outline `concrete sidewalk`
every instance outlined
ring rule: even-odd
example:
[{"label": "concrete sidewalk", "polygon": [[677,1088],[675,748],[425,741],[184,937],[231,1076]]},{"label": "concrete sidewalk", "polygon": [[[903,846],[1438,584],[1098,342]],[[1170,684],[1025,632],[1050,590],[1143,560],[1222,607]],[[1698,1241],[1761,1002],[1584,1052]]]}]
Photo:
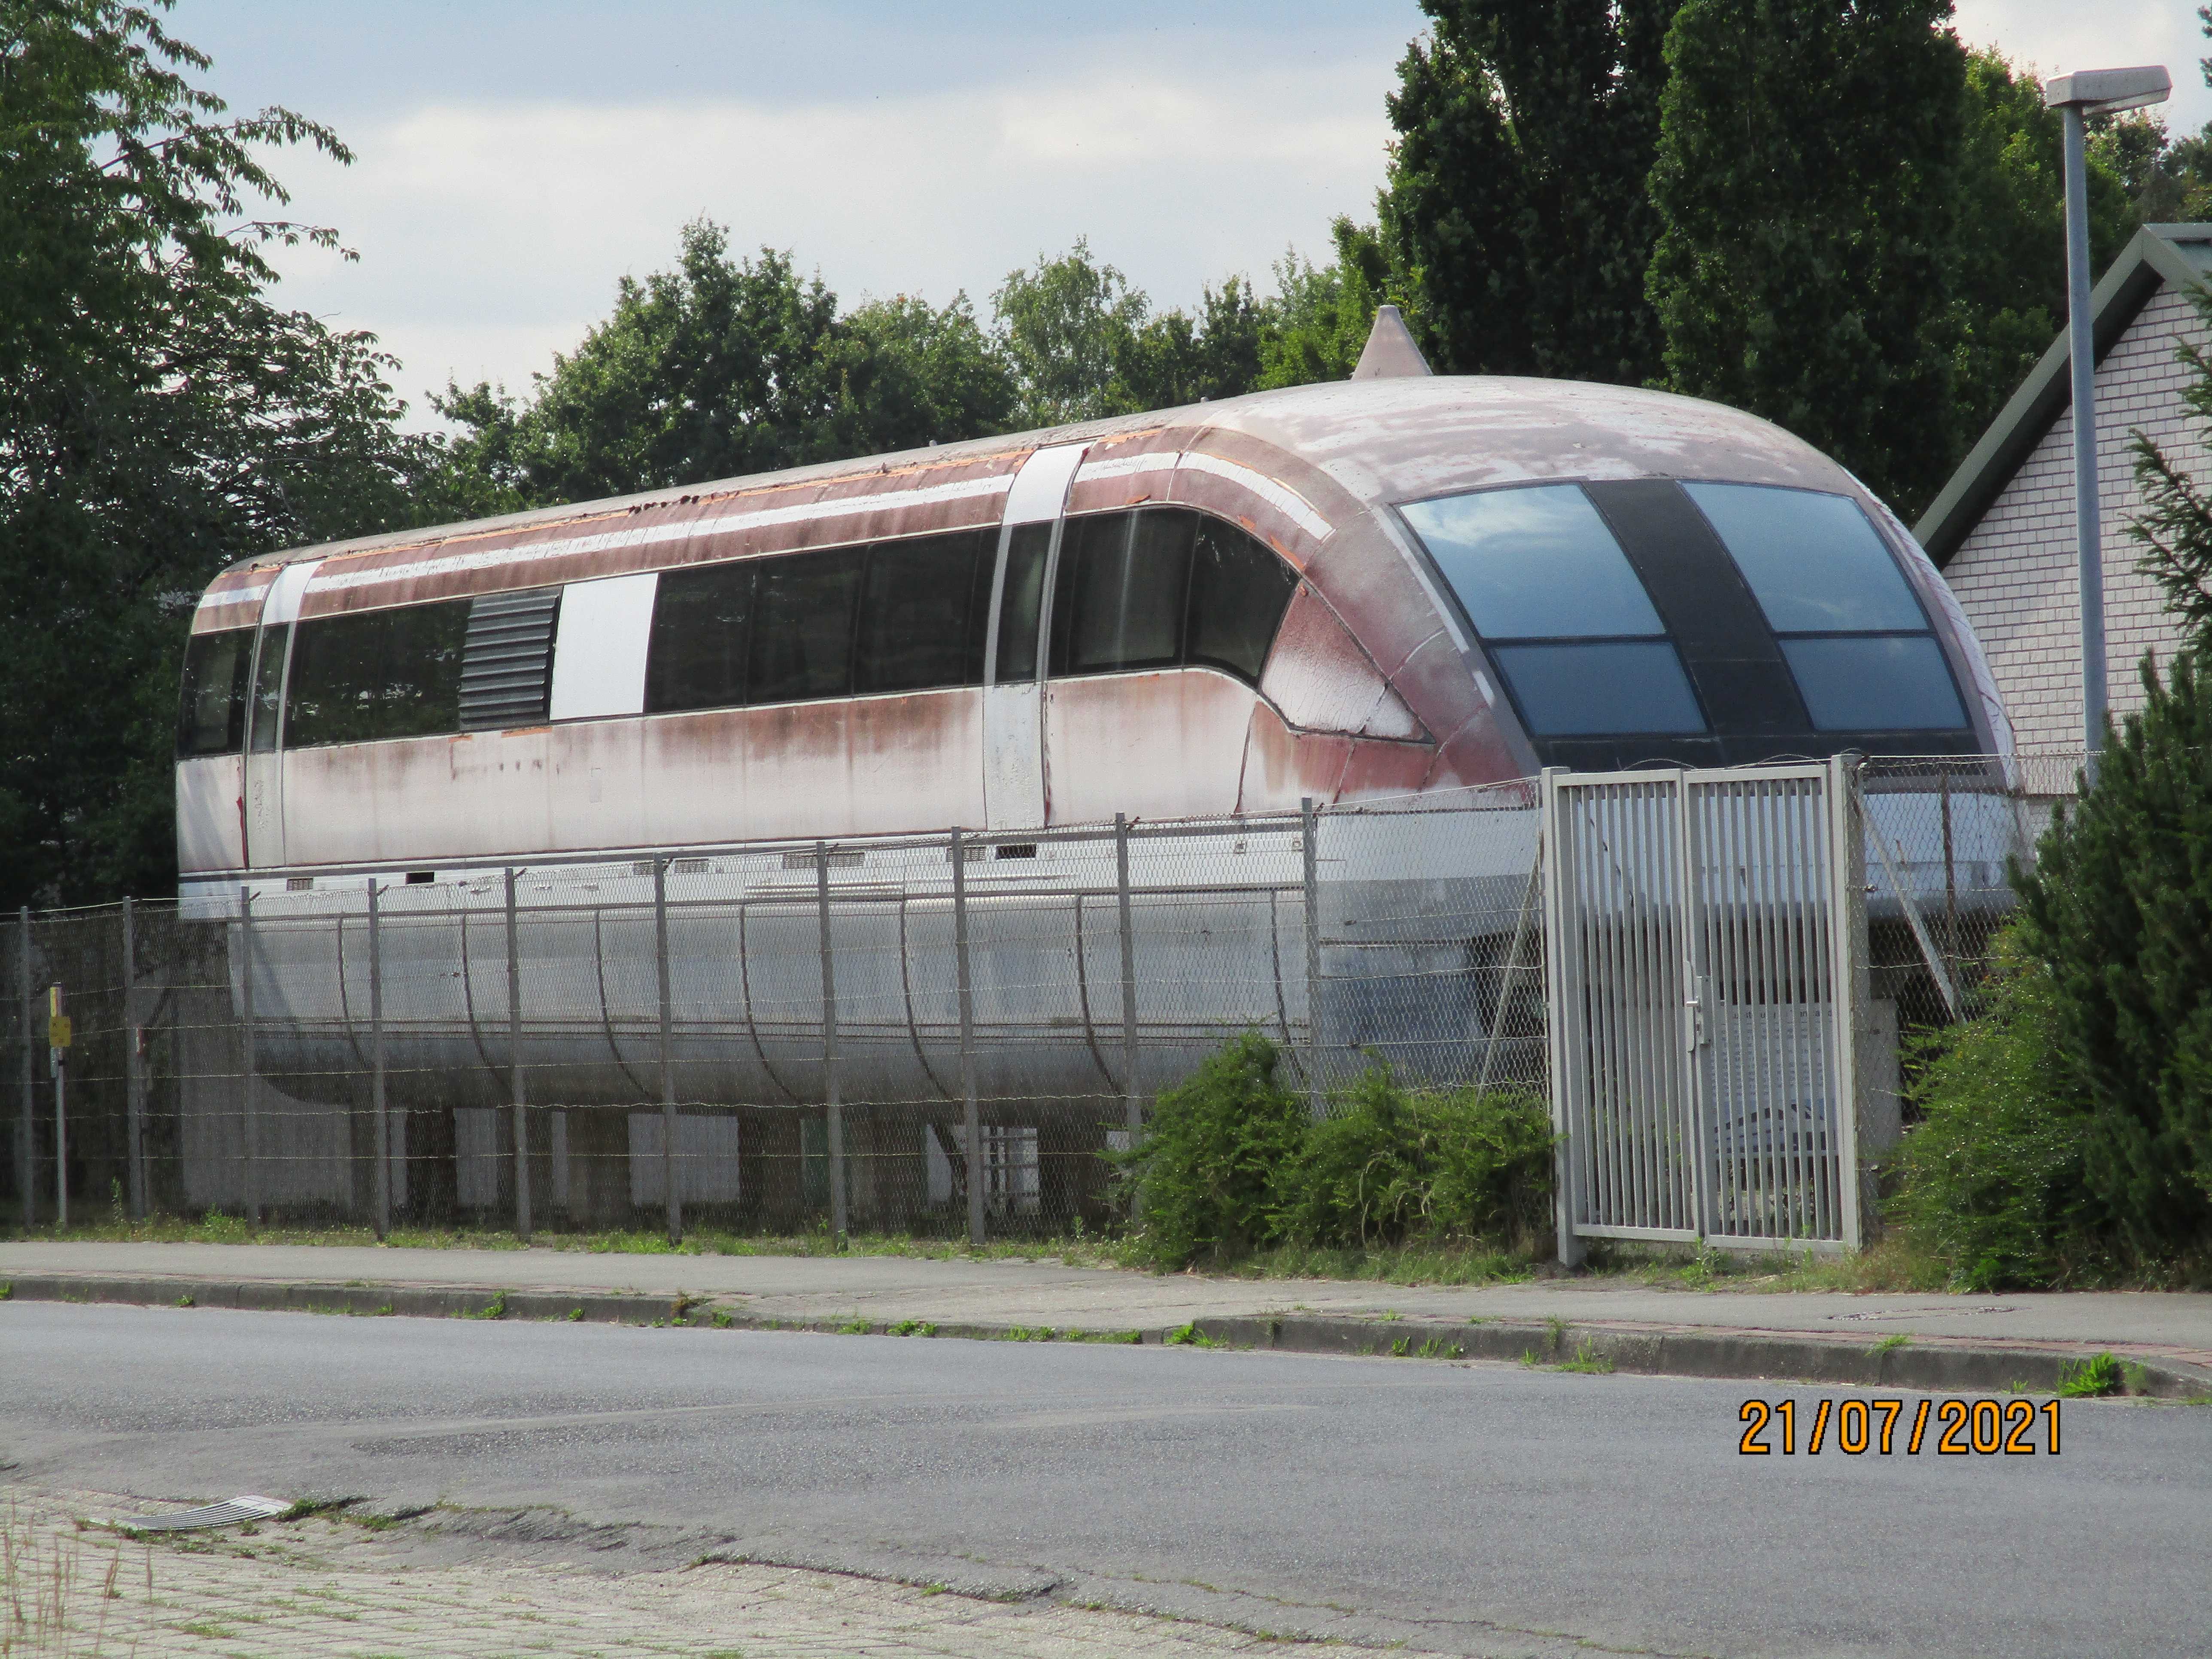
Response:
[{"label": "concrete sidewalk", "polygon": [[2185,1397],[2212,1393],[2212,1294],[2098,1292],[1953,1295],[1674,1290],[1598,1277],[1468,1287],[1395,1286],[1366,1282],[1165,1275],[1010,1260],[618,1255],[566,1251],[27,1242],[0,1243],[0,1278],[17,1296],[371,1313],[451,1314],[498,1304],[512,1316],[706,1322],[836,1329],[933,1327],[942,1335],[1130,1331],[1154,1341],[1179,1328],[1236,1345],[1482,1358],[1568,1358],[1584,1347],[1625,1370],[1861,1381],[1934,1388],[2050,1387],[2063,1365],[2102,1350],[2138,1364],[2140,1391]]}]

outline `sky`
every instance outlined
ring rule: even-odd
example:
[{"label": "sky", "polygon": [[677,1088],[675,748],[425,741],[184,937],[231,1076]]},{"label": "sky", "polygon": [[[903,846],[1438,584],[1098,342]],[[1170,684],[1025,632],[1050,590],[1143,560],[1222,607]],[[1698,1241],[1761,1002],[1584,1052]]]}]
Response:
[{"label": "sky", "polygon": [[[337,228],[357,263],[303,248],[283,255],[280,298],[339,327],[370,329],[405,365],[396,384],[427,424],[426,391],[489,379],[520,392],[611,308],[617,280],[672,264],[681,225],[702,214],[728,227],[735,249],[786,248],[846,301],[912,293],[940,305],[964,291],[983,315],[1006,273],[1083,237],[1162,307],[1194,304],[1206,283],[1240,272],[1266,286],[1286,249],[1323,259],[1334,216],[1370,217],[1390,134],[1382,101],[1424,18],[1415,0],[1123,0],[1113,6],[1003,0],[894,7],[880,0],[641,0],[597,5],[556,0],[178,0],[169,28],[215,58],[204,82],[240,111],[278,102],[333,126],[356,158],[346,167],[297,151],[276,159],[295,218]],[[1959,33],[2043,72],[2163,61],[2177,83],[2171,125],[2192,131],[2212,118],[2194,6],[2181,0],[1960,0]]]}]

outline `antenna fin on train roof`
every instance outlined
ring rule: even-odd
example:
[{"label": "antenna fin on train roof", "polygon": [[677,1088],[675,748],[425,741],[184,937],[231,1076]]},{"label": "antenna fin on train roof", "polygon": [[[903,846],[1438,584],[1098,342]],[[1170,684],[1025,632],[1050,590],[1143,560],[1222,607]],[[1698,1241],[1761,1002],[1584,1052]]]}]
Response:
[{"label": "antenna fin on train roof", "polygon": [[1371,332],[1350,379],[1426,377],[1433,372],[1409,330],[1398,307],[1386,303],[1377,308]]}]

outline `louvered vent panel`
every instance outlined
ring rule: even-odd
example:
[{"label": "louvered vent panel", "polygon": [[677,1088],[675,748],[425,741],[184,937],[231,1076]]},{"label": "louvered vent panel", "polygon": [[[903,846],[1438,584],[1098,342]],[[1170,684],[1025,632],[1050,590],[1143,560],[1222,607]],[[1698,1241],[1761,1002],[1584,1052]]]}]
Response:
[{"label": "louvered vent panel", "polygon": [[548,719],[552,647],[560,595],[558,587],[479,597],[472,602],[466,634],[461,679],[459,722],[462,730],[498,729],[542,724]]}]

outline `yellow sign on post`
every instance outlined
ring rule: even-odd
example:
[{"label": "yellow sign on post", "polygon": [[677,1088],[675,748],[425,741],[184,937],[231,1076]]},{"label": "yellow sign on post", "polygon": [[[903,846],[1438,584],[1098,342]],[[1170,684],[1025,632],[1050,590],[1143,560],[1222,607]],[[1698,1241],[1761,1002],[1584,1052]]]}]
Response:
[{"label": "yellow sign on post", "polygon": [[64,1012],[63,987],[58,984],[49,987],[49,1047],[55,1049],[66,1049],[70,1046],[72,1032],[71,1022]]}]

